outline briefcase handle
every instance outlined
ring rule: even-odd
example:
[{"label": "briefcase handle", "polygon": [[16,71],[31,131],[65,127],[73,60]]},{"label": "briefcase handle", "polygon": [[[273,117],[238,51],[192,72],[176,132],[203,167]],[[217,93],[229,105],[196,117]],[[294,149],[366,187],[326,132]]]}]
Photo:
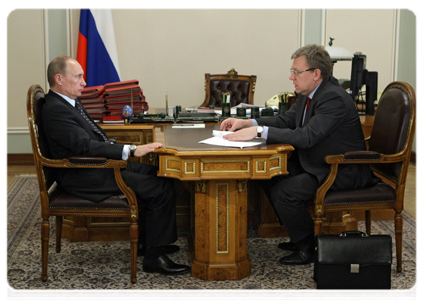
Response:
[{"label": "briefcase handle", "polygon": [[360,231],[345,231],[343,232],[338,236],[342,237],[351,236],[355,236],[368,237],[367,233]]}]

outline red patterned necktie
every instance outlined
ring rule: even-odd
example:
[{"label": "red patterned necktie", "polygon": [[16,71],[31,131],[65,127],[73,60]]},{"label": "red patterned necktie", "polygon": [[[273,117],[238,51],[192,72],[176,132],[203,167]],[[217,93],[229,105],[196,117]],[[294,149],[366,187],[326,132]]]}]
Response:
[{"label": "red patterned necktie", "polygon": [[306,106],[305,112],[306,114],[311,100],[308,96]]},{"label": "red patterned necktie", "polygon": [[305,117],[308,109],[308,107],[310,103],[311,100],[308,96],[306,105],[303,115],[302,124],[304,124]]}]

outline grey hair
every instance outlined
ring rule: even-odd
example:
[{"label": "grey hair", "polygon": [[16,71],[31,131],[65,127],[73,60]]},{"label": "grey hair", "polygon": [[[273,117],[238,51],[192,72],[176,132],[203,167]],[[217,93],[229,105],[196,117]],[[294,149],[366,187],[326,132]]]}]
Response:
[{"label": "grey hair", "polygon": [[305,56],[306,62],[308,68],[315,68],[320,70],[322,79],[326,78],[330,76],[332,72],[332,64],[330,56],[323,46],[316,45],[315,43],[311,45],[307,45],[298,49],[292,54],[291,59],[297,58],[301,56]]}]

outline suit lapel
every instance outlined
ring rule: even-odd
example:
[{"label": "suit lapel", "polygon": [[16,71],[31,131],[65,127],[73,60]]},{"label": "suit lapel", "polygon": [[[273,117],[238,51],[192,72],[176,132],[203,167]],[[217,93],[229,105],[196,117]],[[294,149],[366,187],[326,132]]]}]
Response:
[{"label": "suit lapel", "polygon": [[299,126],[305,126],[309,121],[311,117],[314,110],[314,107],[319,98],[319,95],[321,91],[323,86],[329,81],[331,77],[327,77],[329,78],[325,78],[321,83],[319,87],[316,91],[309,105],[308,110],[304,119],[304,123],[302,125],[302,120],[307,97],[304,97],[303,102],[301,117],[301,122]]},{"label": "suit lapel", "polygon": [[[85,130],[93,133],[95,137],[96,137],[100,140],[104,140],[91,126],[84,118],[76,108],[72,106],[69,102],[62,98],[61,96],[50,90],[49,92],[50,96],[51,96],[58,100],[69,108],[71,113],[77,117],[80,120],[79,123]],[[93,121],[94,124],[102,131],[101,127],[100,127]],[[85,111],[88,117],[90,118],[89,114]],[[79,99],[78,99],[74,101],[79,101]],[[84,110],[86,109],[82,106]]]},{"label": "suit lapel", "polygon": [[297,100],[296,102],[297,108],[298,106],[296,117],[296,126],[298,127],[302,127],[303,116],[307,97],[300,95]]}]

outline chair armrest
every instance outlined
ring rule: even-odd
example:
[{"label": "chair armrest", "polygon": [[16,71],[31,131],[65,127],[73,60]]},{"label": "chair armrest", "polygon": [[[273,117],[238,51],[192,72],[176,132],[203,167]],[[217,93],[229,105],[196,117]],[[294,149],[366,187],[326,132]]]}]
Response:
[{"label": "chair armrest", "polygon": [[350,151],[343,154],[335,155],[329,155],[325,157],[325,161],[330,165],[330,170],[325,180],[322,184],[318,189],[315,196],[315,215],[321,217],[323,214],[323,205],[325,196],[327,192],[335,181],[338,170],[338,164],[351,164],[364,163],[368,164],[381,162],[383,155],[377,152],[373,151]]},{"label": "chair armrest", "polygon": [[104,157],[90,157],[76,156],[63,159],[50,159],[40,156],[39,159],[41,169],[43,166],[55,168],[103,168],[114,169],[114,174],[117,184],[122,192],[127,198],[131,211],[131,215],[134,219],[138,217],[138,206],[136,197],[134,192],[127,185],[124,181],[122,177],[121,170],[127,166],[127,161],[121,160],[108,159]]},{"label": "chair armrest", "polygon": [[79,156],[75,156],[73,157],[69,157],[67,160],[70,164],[75,165],[105,165],[108,161],[108,159],[104,157],[89,157]]},{"label": "chair armrest", "polygon": [[343,157],[345,161],[348,160],[379,160],[381,159],[381,155],[379,152],[371,151],[351,151],[344,153]]},{"label": "chair armrest", "polygon": [[350,151],[352,152],[347,152],[343,154],[335,155],[329,155],[325,157],[325,162],[331,165],[336,164],[368,164],[387,163],[391,163],[400,162],[404,160],[404,155],[403,151],[393,154],[384,154],[372,151]]},{"label": "chair armrest", "polygon": [[121,160],[108,159],[103,157],[92,157],[76,156],[68,158],[60,159],[52,159],[46,158],[38,154],[39,163],[41,167],[46,166],[44,167],[59,168],[108,168],[121,169],[127,167],[127,161]]},{"label": "chair armrest", "polygon": [[351,164],[364,163],[374,163],[381,162],[382,159],[383,161],[384,155],[374,151],[350,151],[348,152],[343,153],[345,154],[333,155],[327,155],[325,158],[326,163],[331,164]]}]

